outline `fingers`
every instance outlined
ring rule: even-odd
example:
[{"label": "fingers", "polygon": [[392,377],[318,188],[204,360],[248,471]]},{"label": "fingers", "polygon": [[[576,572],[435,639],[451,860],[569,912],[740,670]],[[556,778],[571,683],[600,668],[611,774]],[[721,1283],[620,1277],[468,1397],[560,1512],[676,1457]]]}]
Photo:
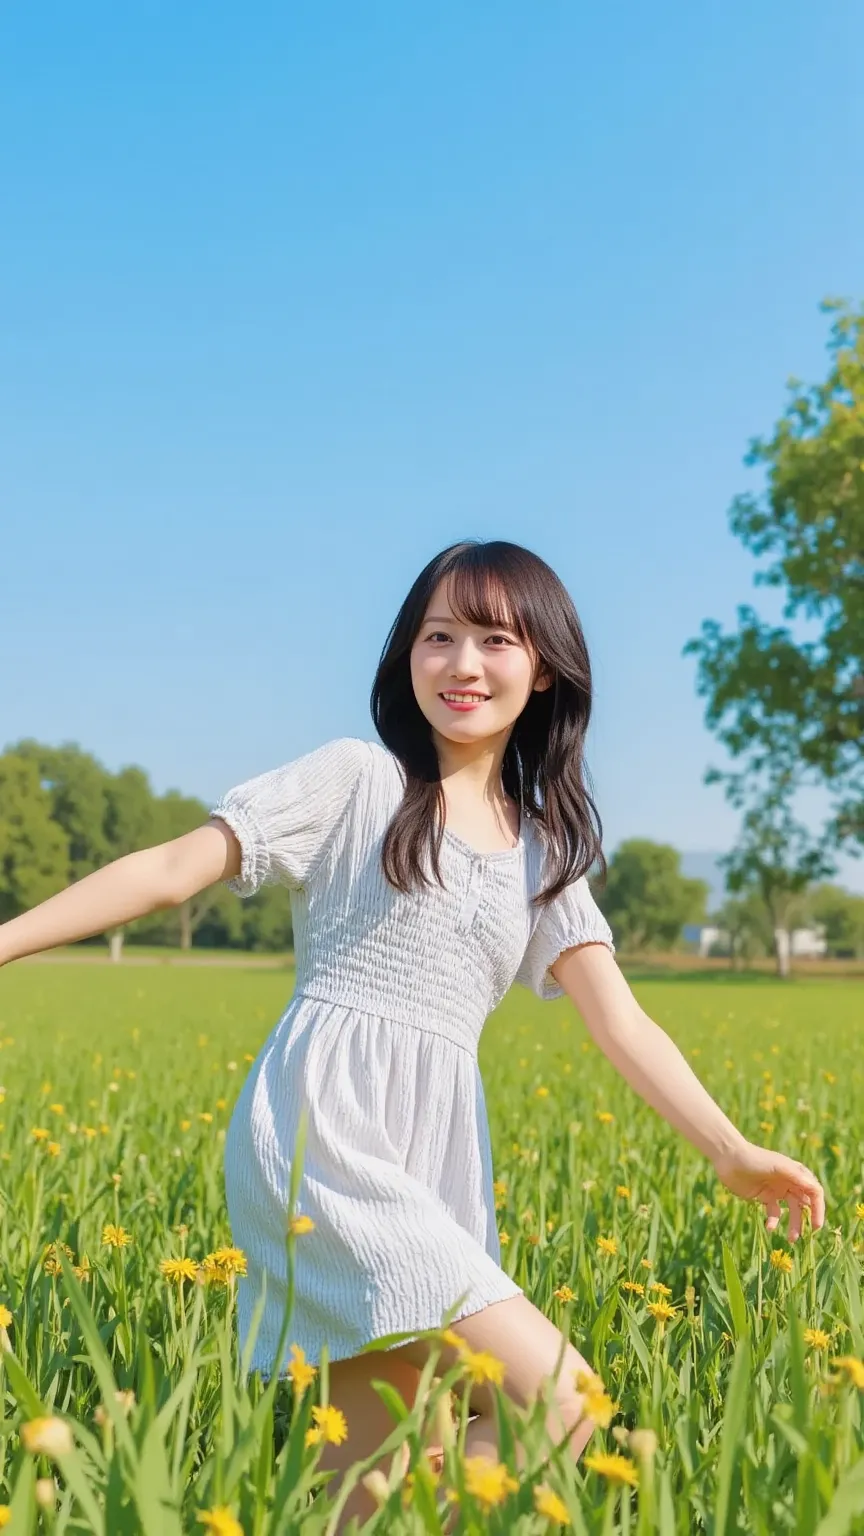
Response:
[{"label": "fingers", "polygon": [[769,1198],[765,1200],[766,1212],[766,1228],[770,1231],[775,1230],[779,1224],[781,1217],[781,1211],[779,1203],[775,1198]]}]

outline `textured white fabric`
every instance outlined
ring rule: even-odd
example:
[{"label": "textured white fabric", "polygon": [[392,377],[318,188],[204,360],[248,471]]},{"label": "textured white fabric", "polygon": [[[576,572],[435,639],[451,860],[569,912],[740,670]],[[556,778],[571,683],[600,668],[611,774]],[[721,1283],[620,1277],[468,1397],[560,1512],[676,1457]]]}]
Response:
[{"label": "textured white fabric", "polygon": [[483,856],[446,828],[440,857],[446,885],[405,895],[389,887],[379,863],[382,839],[405,788],[399,761],[379,743],[343,737],[230,791],[211,812],[232,827],[242,847],[242,871],[231,887],[246,897],[268,880],[290,888],[297,969],[295,994],[252,1065],[231,1119],[225,1146],[226,1193],[234,1242],[247,1254],[248,1274],[238,1284],[238,1321],[243,1348],[261,1291],[266,1299],[250,1368],[272,1372],[287,1294],[285,1227],[292,1159],[302,1109],[308,1120],[296,1213],[311,1216],[315,1229],[296,1238],[295,1302],[288,1343],[297,1342],[314,1364],[326,1340],[330,1360],[345,1358],[387,1333],[439,1327],[445,1310],[458,1303],[459,1318],[521,1291],[500,1266],[489,1130],[476,1050],[485,1019],[517,979],[545,998],[562,995],[547,969],[565,947],[595,940],[613,947],[611,933],[583,879],[545,909],[531,907],[530,896],[541,887],[545,850],[540,827],[526,814],[517,847]]}]

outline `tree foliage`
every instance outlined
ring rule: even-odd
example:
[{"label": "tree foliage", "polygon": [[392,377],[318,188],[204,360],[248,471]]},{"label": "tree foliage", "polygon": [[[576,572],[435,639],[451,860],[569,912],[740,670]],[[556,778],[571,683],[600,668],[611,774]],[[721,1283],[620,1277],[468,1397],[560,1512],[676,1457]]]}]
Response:
[{"label": "tree foliage", "polygon": [[[157,797],[144,770],[132,765],[112,774],[97,759],[72,742],[55,748],[28,738],[0,753],[0,921],[5,921],[124,854],[183,835],[205,821],[208,809],[201,801],[172,790]],[[223,885],[215,885],[182,907],[151,914],[129,925],[126,934],[131,940],[188,947],[197,940],[210,946],[284,951],[292,942],[290,902],[286,889],[271,886],[243,903]],[[122,934],[111,935],[113,951],[119,955]]]},{"label": "tree foliage", "polygon": [[698,658],[697,690],[707,700],[706,721],[742,767],[738,773],[709,772],[709,779],[725,779],[730,797],[741,801],[754,775],[795,775],[797,781],[827,785],[832,796],[832,814],[827,833],[836,844],[864,845],[864,310],[829,300],[822,309],[834,317],[829,342],[830,367],[825,382],[809,387],[791,380],[786,408],[770,437],[753,440],[745,462],[764,471],[764,490],[735,498],[730,511],[731,530],[757,559],[768,562],[755,575],[755,583],[783,590],[785,624],[770,625],[749,605],[739,606],[737,631],[728,634],[712,619],[684,649]]},{"label": "tree foliage", "polygon": [[618,948],[630,952],[671,949],[678,943],[684,924],[704,922],[709,888],[705,881],[684,877],[680,868],[680,855],[673,847],[644,839],[631,839],[621,843],[609,861],[605,889],[596,893],[598,902],[614,931]]}]

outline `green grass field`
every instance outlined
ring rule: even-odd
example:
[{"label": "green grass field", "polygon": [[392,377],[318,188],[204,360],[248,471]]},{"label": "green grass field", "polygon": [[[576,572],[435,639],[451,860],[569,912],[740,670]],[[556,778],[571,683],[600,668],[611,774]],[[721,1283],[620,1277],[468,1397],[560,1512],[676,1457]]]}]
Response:
[{"label": "green grass field", "polygon": [[[864,1531],[864,994],[860,982],[743,980],[718,976],[634,981],[642,1006],[675,1037],[715,1097],[750,1137],[804,1158],[826,1185],[826,1229],[789,1249],[782,1232],[767,1235],[760,1212],[726,1195],[709,1166],[631,1093],[589,1041],[571,1007],[514,990],[486,1027],[480,1052],[494,1139],[503,1263],[533,1300],[571,1337],[603,1379],[615,1410],[588,1450],[616,1457],[593,1467],[558,1457],[545,1468],[537,1420],[507,1417],[529,1454],[527,1470],[477,1482],[454,1448],[437,1483],[420,1458],[422,1408],[394,1423],[393,1448],[407,1440],[413,1470],[406,1486],[397,1476],[370,1532],[545,1532],[567,1527],[592,1536],[751,1532],[822,1536]],[[223,1133],[245,1070],[291,993],[288,970],[21,964],[0,974],[0,1525],[12,1532],[176,1533],[208,1530],[226,1536],[334,1530],[335,1503],[316,1483],[317,1445],[307,1442],[313,1408],[326,1399],[326,1369],[302,1395],[244,1384],[235,1352],[232,1257],[205,1260],[230,1244],[222,1187]],[[165,1278],[159,1263],[185,1257],[188,1280]],[[463,1401],[463,1381],[451,1375],[442,1386]],[[666,1321],[647,1310],[660,1300],[674,1311]]]}]

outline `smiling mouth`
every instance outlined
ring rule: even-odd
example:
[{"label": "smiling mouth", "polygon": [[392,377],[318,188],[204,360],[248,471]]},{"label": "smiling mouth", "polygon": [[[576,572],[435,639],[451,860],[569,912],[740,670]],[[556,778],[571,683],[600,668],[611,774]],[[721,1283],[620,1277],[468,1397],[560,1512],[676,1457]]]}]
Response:
[{"label": "smiling mouth", "polygon": [[459,704],[471,704],[485,702],[488,696],[477,693],[446,691],[438,695],[447,702]]}]

